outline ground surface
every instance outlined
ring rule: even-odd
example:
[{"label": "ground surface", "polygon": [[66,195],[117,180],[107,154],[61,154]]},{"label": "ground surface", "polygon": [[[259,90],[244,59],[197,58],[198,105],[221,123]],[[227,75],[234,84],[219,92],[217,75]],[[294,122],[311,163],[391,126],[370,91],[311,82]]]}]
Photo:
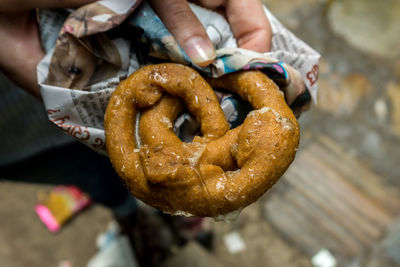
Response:
[{"label": "ground surface", "polygon": [[[339,266],[400,266],[399,252],[400,248],[400,197],[400,82],[399,19],[400,5],[398,1],[377,1],[369,0],[347,1],[331,0],[284,1],[264,0],[273,13],[292,31],[322,54],[320,73],[318,105],[301,117],[302,135],[301,147],[294,163],[277,185],[261,200],[245,209],[237,221],[232,224],[208,222],[215,231],[214,247],[210,252],[193,242],[183,247],[175,247],[165,266],[312,266],[311,258],[322,249],[327,249],[335,258]],[[0,193],[2,200],[0,207],[0,266],[56,266],[61,260],[69,260],[76,266],[84,266],[96,251],[95,240],[98,233],[105,230],[112,217],[107,209],[96,205],[82,213],[72,221],[57,235],[50,234],[38,220],[33,210],[39,191],[47,189],[47,186],[8,182],[0,182]],[[245,243],[243,249],[236,253],[231,253],[224,242],[225,238],[233,233]]]}]

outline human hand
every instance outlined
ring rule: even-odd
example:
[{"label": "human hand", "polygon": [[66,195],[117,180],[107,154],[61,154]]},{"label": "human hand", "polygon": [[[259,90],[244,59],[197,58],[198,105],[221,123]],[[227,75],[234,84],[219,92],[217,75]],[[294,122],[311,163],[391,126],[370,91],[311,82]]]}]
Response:
[{"label": "human hand", "polygon": [[64,0],[60,1],[44,0],[34,0],[30,1],[20,0],[0,0],[0,36],[2,36],[2,44],[0,47],[0,70],[6,74],[9,78],[19,86],[33,95],[40,98],[39,87],[38,89],[36,74],[36,67],[45,54],[41,46],[39,35],[39,31],[36,18],[36,8],[72,8],[81,6],[94,0]]},{"label": "human hand", "polygon": [[[202,25],[190,8],[187,0],[148,0],[149,3],[168,29],[195,64],[202,66],[206,66],[210,64],[216,56],[215,50]],[[258,0],[196,0],[191,1],[199,5],[222,13],[227,19],[231,27],[239,47],[259,52],[266,52],[270,50],[271,36],[271,27],[263,9],[262,3]]]},{"label": "human hand", "polygon": [[[5,37],[0,48],[0,70],[18,85],[32,94],[40,98],[36,75],[36,66],[44,56],[44,51],[41,47],[35,9],[40,8],[75,8],[95,0],[64,0],[60,1],[42,0],[27,1],[21,0],[0,0],[0,35]],[[189,7],[186,0],[171,0],[167,1],[157,0],[149,0],[151,4],[164,23],[194,62],[199,65],[204,66],[210,64],[215,57],[215,50],[203,27]],[[222,11],[228,20],[240,47],[262,52],[268,51],[270,47],[271,31],[269,23],[265,15],[260,0],[197,0],[196,3],[213,10]]]}]

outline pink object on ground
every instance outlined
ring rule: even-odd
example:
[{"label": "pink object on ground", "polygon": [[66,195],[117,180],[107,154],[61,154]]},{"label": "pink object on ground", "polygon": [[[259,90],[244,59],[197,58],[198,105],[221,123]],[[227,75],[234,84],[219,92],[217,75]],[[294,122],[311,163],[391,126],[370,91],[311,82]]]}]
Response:
[{"label": "pink object on ground", "polygon": [[60,227],[60,225],[54,217],[49,209],[45,206],[41,204],[37,204],[35,208],[35,210],[38,215],[42,221],[51,232],[55,232],[59,231]]},{"label": "pink object on ground", "polygon": [[60,230],[62,225],[77,213],[92,203],[90,197],[83,192],[78,188],[74,186],[69,185],[55,186],[49,193],[44,194],[40,194],[40,203],[35,206],[35,210],[41,220],[52,233],[56,232]]}]

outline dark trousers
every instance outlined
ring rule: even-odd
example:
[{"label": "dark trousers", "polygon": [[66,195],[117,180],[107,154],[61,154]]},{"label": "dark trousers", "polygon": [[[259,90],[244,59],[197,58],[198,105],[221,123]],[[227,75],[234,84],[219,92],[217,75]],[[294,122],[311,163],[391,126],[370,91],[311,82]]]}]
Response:
[{"label": "dark trousers", "polygon": [[46,151],[26,160],[0,168],[0,180],[8,180],[22,182],[52,184],[75,185],[90,195],[95,202],[102,204],[113,209],[128,199],[129,193],[113,169],[111,164],[108,158],[98,154],[79,142],[68,145]]}]

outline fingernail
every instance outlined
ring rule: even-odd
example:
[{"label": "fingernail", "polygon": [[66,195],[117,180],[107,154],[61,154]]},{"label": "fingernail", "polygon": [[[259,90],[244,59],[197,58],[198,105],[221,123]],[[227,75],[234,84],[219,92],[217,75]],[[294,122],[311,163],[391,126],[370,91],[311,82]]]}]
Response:
[{"label": "fingernail", "polygon": [[192,61],[197,65],[201,67],[207,66],[208,65],[214,60],[216,56],[215,51],[211,42],[201,37],[196,36],[190,39],[185,43],[183,48]]}]

